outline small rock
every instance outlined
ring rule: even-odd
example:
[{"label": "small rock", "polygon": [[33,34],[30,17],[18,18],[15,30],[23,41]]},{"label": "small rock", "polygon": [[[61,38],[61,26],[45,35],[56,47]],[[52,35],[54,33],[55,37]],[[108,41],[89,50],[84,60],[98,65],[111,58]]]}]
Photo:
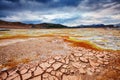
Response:
[{"label": "small rock", "polygon": [[31,79],[28,80],[42,80],[40,75],[36,77],[34,77]]},{"label": "small rock", "polygon": [[5,67],[1,69],[0,72],[3,71],[5,71],[9,69],[8,67]]},{"label": "small rock", "polygon": [[110,63],[108,62],[104,62],[105,65],[106,63],[106,65]]},{"label": "small rock", "polygon": [[16,77],[20,75],[16,73],[16,74],[13,75],[8,77],[7,80],[11,80]]},{"label": "small rock", "polygon": [[43,75],[44,79],[45,78],[49,77],[49,75],[50,74],[46,73],[44,74]]},{"label": "small rock", "polygon": [[54,68],[49,68],[45,71],[47,72],[51,72],[53,69]]},{"label": "small rock", "polygon": [[73,62],[72,65],[77,68],[80,68],[80,63],[78,62]]},{"label": "small rock", "polygon": [[65,63],[65,61],[62,57],[61,62],[64,63]]},{"label": "small rock", "polygon": [[70,63],[69,62],[69,58],[66,58],[65,61],[66,64]]},{"label": "small rock", "polygon": [[76,71],[74,69],[70,69],[70,73],[74,73]]},{"label": "small rock", "polygon": [[100,64],[94,61],[89,59],[89,62],[92,67],[98,67]]},{"label": "small rock", "polygon": [[63,68],[60,70],[62,73],[66,73],[67,71],[67,70]]},{"label": "small rock", "polygon": [[81,64],[82,69],[83,68],[86,68],[88,66],[85,64]]},{"label": "small rock", "polygon": [[93,53],[91,52],[89,52],[89,56],[93,56]]},{"label": "small rock", "polygon": [[57,73],[54,71],[52,71],[51,74],[54,75]]},{"label": "small rock", "polygon": [[100,69],[96,69],[96,72],[99,73],[100,71]]},{"label": "small rock", "polygon": [[29,70],[34,71],[35,71],[36,67],[35,66]]},{"label": "small rock", "polygon": [[41,67],[36,67],[38,68],[34,71],[34,75],[38,75],[43,73],[44,72],[43,69],[39,68]]},{"label": "small rock", "polygon": [[120,70],[120,66],[116,66],[115,69]]},{"label": "small rock", "polygon": [[75,57],[75,62],[78,62],[79,61],[79,57]]},{"label": "small rock", "polygon": [[74,56],[79,57],[80,57],[84,54],[80,53],[74,53]]},{"label": "small rock", "polygon": [[75,58],[75,56],[74,55],[70,55],[70,60],[72,61],[76,61]]},{"label": "small rock", "polygon": [[51,59],[47,62],[50,64],[54,63],[56,61],[53,59]]},{"label": "small rock", "polygon": [[1,77],[0,78],[2,77],[2,80],[5,80],[7,77],[8,76],[6,72],[3,72],[1,76],[0,74]]},{"label": "small rock", "polygon": [[57,75],[58,77],[62,75],[63,74],[59,71],[57,71],[56,73],[56,77]]},{"label": "small rock", "polygon": [[96,53],[96,51],[94,50],[92,50],[92,53]]},{"label": "small rock", "polygon": [[79,71],[81,74],[85,74],[86,72],[83,68],[79,68]]},{"label": "small rock", "polygon": [[66,68],[69,66],[65,64],[61,67]]},{"label": "small rock", "polygon": [[56,56],[54,59],[58,60],[61,59],[61,56]]},{"label": "small rock", "polygon": [[23,74],[25,73],[29,70],[26,69],[24,69],[20,71],[22,75]]},{"label": "small rock", "polygon": [[54,70],[55,70],[59,69],[62,65],[62,63],[58,62],[57,62],[52,65],[52,66]]},{"label": "small rock", "polygon": [[88,75],[92,75],[93,73],[91,70],[91,68],[87,68],[87,73]]},{"label": "small rock", "polygon": [[105,63],[101,60],[98,60],[96,61],[100,64],[101,64]]},{"label": "small rock", "polygon": [[106,56],[103,54],[97,54],[97,56],[96,54],[97,58],[104,58]]},{"label": "small rock", "polygon": [[[18,69],[17,68],[13,68],[13,69],[7,71],[9,75],[10,76],[16,74],[16,72]],[[20,70],[19,69],[19,71],[20,71]]]},{"label": "small rock", "polygon": [[51,64],[47,63],[46,61],[45,63],[41,63],[40,65],[43,69],[44,70],[48,68],[48,66],[49,68]]},{"label": "small rock", "polygon": [[95,68],[90,68],[91,70],[91,72],[95,72]]},{"label": "small rock", "polygon": [[88,63],[88,59],[84,57],[80,57],[80,60],[83,62]]},{"label": "small rock", "polygon": [[24,80],[31,77],[32,76],[30,72],[28,73],[27,73],[23,75],[22,74],[23,80]]},{"label": "small rock", "polygon": [[17,76],[13,79],[16,80],[21,80],[20,77],[21,76]]}]

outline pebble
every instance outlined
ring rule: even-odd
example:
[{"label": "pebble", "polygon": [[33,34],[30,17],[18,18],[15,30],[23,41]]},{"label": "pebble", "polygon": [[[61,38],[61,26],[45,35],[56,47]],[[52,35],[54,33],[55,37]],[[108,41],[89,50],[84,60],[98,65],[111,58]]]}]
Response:
[{"label": "pebble", "polygon": [[88,66],[85,64],[81,64],[82,69],[83,68],[86,68]]},{"label": "pebble", "polygon": [[105,65],[106,63],[106,65],[110,63],[108,62],[104,62]]},{"label": "pebble", "polygon": [[34,72],[34,75],[38,75],[43,73],[44,71],[42,68],[38,67],[37,68]]},{"label": "pebble", "polygon": [[54,68],[49,68],[45,71],[47,72],[51,72],[53,69]]},{"label": "pebble", "polygon": [[99,73],[100,71],[100,69],[96,69],[96,72]]},{"label": "pebble", "polygon": [[61,59],[61,56],[56,56],[54,59],[58,60]]},{"label": "pebble", "polygon": [[20,71],[22,75],[23,74],[25,73],[29,70],[26,69],[24,69]]},{"label": "pebble", "polygon": [[50,64],[54,63],[56,61],[53,59],[51,59],[47,62]]},{"label": "pebble", "polygon": [[62,68],[60,71],[63,73],[67,72],[67,69]]},{"label": "pebble", "polygon": [[89,62],[92,67],[98,67],[100,64],[99,63],[89,59]]},{"label": "pebble", "polygon": [[118,66],[116,67],[114,68],[120,71],[120,66]]},{"label": "pebble", "polygon": [[77,68],[80,68],[80,63],[78,62],[73,62],[72,65]]},{"label": "pebble", "polygon": [[5,72],[3,72],[2,77],[3,80],[5,80],[7,77],[7,73]]},{"label": "pebble", "polygon": [[30,72],[29,73],[22,75],[23,79],[24,80],[31,77],[32,76]]},{"label": "pebble", "polygon": [[54,70],[56,70],[62,66],[62,63],[58,62],[57,62],[52,65],[52,66]]},{"label": "pebble", "polygon": [[88,63],[88,59],[84,57],[80,57],[80,60],[83,62]]},{"label": "pebble", "polygon": [[50,68],[50,64],[46,62],[45,63],[41,63],[40,65],[43,69],[44,70],[48,68],[49,66]]},{"label": "pebble", "polygon": [[69,63],[69,59],[68,56],[65,60],[65,63],[68,64]]},{"label": "pebble", "polygon": [[91,70],[91,68],[87,68],[86,72],[87,72],[88,75],[92,75],[93,73]]},{"label": "pebble", "polygon": [[80,53],[74,53],[74,56],[79,57],[80,57],[84,54]]},{"label": "pebble", "polygon": [[83,68],[79,68],[79,71],[81,74],[85,74],[86,72]]}]

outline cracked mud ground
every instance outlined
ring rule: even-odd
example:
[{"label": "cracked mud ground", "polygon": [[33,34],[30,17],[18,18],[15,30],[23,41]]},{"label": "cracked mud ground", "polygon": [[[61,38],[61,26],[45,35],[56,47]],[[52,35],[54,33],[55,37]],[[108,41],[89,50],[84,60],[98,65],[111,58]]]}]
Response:
[{"label": "cracked mud ground", "polygon": [[[37,38],[28,38],[23,40],[23,41],[20,39],[13,39],[12,41],[8,39],[2,42],[4,42],[4,43],[2,47],[1,45],[0,52],[3,55],[0,60],[0,63],[3,64],[0,71],[0,80],[120,80],[120,56],[119,51],[96,50],[90,49],[83,47],[77,46],[73,46],[71,42],[65,42],[63,38],[57,37],[59,38],[49,37],[41,37]],[[8,42],[14,42],[12,43],[6,43]]]}]

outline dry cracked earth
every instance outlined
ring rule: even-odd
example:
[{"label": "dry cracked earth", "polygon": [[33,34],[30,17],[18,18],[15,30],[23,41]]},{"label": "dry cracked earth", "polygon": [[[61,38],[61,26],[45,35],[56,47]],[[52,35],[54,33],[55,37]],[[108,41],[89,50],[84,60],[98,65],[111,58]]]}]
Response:
[{"label": "dry cracked earth", "polygon": [[[28,49],[36,50],[37,51],[41,53],[40,49],[37,47],[41,47],[39,46],[42,45],[42,52],[47,55],[44,55],[41,57],[42,54],[37,53],[38,58],[35,59],[26,63],[22,63],[18,64],[13,67],[6,69],[1,69],[0,76],[0,80],[120,80],[120,56],[119,52],[111,51],[104,51],[106,50],[100,51],[89,49],[87,49],[83,47],[73,46],[69,46],[72,44],[68,42],[62,42],[64,41],[60,38],[56,39],[56,40],[53,38],[41,38],[36,40],[32,39],[28,40],[27,42],[23,41],[19,42],[19,41],[8,45],[8,43],[7,42],[7,46],[1,47],[1,51],[3,50],[3,52],[1,52],[0,53],[2,53],[6,51],[10,52],[9,48],[11,47],[14,48],[12,52],[11,50],[11,54],[14,53],[13,58],[15,54],[16,55],[15,51],[17,47],[17,51],[19,52],[19,48],[23,49],[21,51],[25,52],[28,56],[29,51]],[[53,51],[53,49],[57,51],[57,49],[59,49],[58,52],[51,52],[49,51]],[[47,54],[48,52],[47,51],[52,54]],[[60,53],[61,51],[61,55],[56,53]],[[24,44],[24,46],[20,46],[23,44]],[[22,53],[18,55],[21,56]],[[30,47],[30,45],[32,46],[34,47]],[[31,55],[33,55],[32,52]],[[35,47],[36,45],[36,49]]]}]

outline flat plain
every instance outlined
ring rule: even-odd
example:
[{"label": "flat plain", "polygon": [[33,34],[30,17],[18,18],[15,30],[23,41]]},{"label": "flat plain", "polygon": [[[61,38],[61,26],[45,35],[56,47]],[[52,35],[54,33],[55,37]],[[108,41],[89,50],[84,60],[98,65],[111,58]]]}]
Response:
[{"label": "flat plain", "polygon": [[9,31],[0,31],[0,80],[120,80],[120,30],[116,29],[102,28],[79,28],[77,29],[12,29]]}]

